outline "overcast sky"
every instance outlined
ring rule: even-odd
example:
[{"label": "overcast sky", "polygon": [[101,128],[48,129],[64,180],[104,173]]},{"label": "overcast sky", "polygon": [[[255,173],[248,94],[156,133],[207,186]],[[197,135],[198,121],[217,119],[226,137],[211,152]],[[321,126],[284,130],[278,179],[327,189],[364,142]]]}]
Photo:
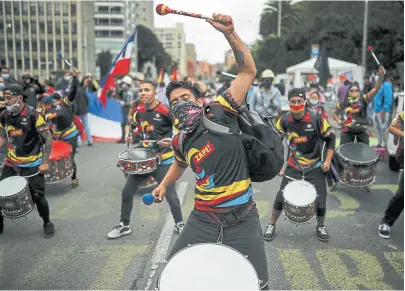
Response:
[{"label": "overcast sky", "polygon": [[[260,15],[264,6],[265,0],[204,0],[200,1],[194,0],[154,0],[154,6],[161,3],[166,5],[173,9],[180,10],[208,15],[215,13],[227,14],[233,17],[235,25],[235,29],[245,43],[253,43],[259,36],[259,29]],[[155,27],[174,27],[176,22],[183,22],[185,33],[187,43],[193,43],[196,48],[197,58],[200,62],[204,60],[212,63],[224,63],[224,52],[230,48],[225,38],[208,23],[203,20],[172,14],[161,16],[155,13],[154,18]]]}]

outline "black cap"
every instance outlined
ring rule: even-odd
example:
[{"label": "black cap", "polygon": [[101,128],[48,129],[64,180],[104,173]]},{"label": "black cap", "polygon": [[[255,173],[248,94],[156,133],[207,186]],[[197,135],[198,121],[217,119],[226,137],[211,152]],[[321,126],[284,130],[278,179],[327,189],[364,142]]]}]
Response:
[{"label": "black cap", "polygon": [[20,85],[16,84],[9,84],[5,86],[3,93],[5,95],[20,96],[24,96],[23,89]]},{"label": "black cap", "polygon": [[301,88],[295,88],[291,90],[290,90],[288,94],[288,99],[291,99],[293,97],[300,97],[304,99],[306,99],[306,93],[305,89]]}]

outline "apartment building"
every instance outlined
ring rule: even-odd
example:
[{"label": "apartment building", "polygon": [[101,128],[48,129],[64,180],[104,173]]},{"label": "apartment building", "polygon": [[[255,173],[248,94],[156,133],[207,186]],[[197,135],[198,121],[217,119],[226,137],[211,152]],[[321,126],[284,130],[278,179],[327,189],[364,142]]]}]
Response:
[{"label": "apartment building", "polygon": [[187,75],[186,47],[184,28],[183,23],[176,23],[176,26],[171,28],[155,28],[155,33],[158,39],[162,44],[166,52],[171,56],[173,61],[178,63],[178,70],[182,78]]},{"label": "apartment building", "polygon": [[94,19],[94,2],[69,0],[59,1],[52,0],[50,1],[0,1],[0,65],[9,67],[15,78],[19,79],[24,71],[29,71],[41,78],[47,78],[54,72],[60,72],[64,70],[68,70],[68,66],[57,57],[57,52],[61,51],[65,57],[71,61],[81,72],[95,72]]},{"label": "apartment building", "polygon": [[[102,51],[110,51],[114,56],[119,53],[122,48],[129,37],[135,29],[136,25],[142,25],[152,30],[153,30],[153,18],[154,14],[153,5],[153,1],[146,1],[138,0],[134,1],[128,0],[123,0],[119,1],[94,1],[95,38],[96,53],[98,54]],[[133,57],[131,61],[131,71],[137,71],[137,43],[135,42],[133,46]]]},{"label": "apartment building", "polygon": [[187,72],[187,76],[194,77],[196,76],[197,66],[197,57],[195,49],[195,45],[191,43],[187,43],[186,46],[186,60]]}]

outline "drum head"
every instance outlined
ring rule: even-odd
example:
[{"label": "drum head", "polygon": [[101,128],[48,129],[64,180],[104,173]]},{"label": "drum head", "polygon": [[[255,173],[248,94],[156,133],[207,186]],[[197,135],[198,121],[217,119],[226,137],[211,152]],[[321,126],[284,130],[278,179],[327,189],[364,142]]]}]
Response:
[{"label": "drum head", "polygon": [[155,151],[151,149],[141,148],[138,148],[134,149],[129,149],[126,151],[122,152],[119,156],[120,159],[128,160],[133,161],[138,161],[147,160],[156,157],[157,154],[156,151]]},{"label": "drum head", "polygon": [[27,182],[25,178],[17,176],[13,176],[0,181],[0,189],[1,189],[0,193],[0,197],[6,197],[15,195],[19,193],[24,190],[27,186]]},{"label": "drum head", "polygon": [[298,180],[290,182],[286,185],[284,189],[283,194],[285,200],[293,205],[298,206],[306,206],[310,204],[315,201],[317,193],[315,187],[310,183],[304,180]]},{"label": "drum head", "polygon": [[365,144],[361,143],[352,143],[348,144],[344,144],[339,147],[337,151],[341,157],[345,159],[346,160],[355,162],[362,163],[372,162],[378,160],[378,155],[376,151],[371,147]]},{"label": "drum head", "polygon": [[54,140],[53,145],[52,143],[52,148],[49,159],[52,160],[57,160],[63,157],[69,156],[71,154],[72,150],[72,148],[70,144],[66,142],[57,140]]},{"label": "drum head", "polygon": [[186,248],[174,255],[162,272],[159,282],[159,290],[163,291],[168,290],[207,290],[259,290],[259,281],[255,270],[251,263],[240,253],[232,248],[223,245],[215,244],[198,244]]}]

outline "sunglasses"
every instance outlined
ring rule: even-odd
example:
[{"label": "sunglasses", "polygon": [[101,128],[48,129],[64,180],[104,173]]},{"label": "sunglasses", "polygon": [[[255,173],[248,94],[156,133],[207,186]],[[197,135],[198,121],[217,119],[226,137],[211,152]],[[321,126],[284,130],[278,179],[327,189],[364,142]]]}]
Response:
[{"label": "sunglasses", "polygon": [[298,100],[300,101],[289,101],[289,104],[294,105],[300,105],[304,103],[306,101],[302,100]]},{"label": "sunglasses", "polygon": [[351,89],[350,92],[355,93],[359,92],[359,90],[357,89]]}]

